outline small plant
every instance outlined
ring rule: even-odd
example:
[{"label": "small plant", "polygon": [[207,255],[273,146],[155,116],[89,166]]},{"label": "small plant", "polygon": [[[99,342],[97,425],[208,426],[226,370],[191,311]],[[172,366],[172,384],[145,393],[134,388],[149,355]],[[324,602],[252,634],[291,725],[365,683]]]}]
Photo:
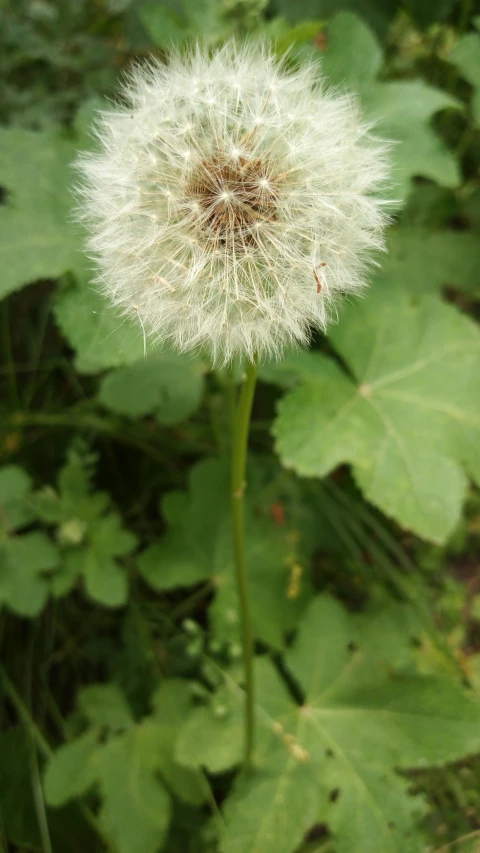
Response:
[{"label": "small plant", "polygon": [[152,334],[181,351],[201,350],[213,365],[229,365],[235,356],[247,360],[246,375],[235,418],[232,458],[232,516],[238,592],[241,610],[246,696],[246,763],[252,760],[254,716],[253,679],[253,641],[245,561],[243,509],[248,433],[258,363],[267,356],[280,357],[291,343],[307,343],[313,326],[325,329],[338,295],[362,288],[365,264],[372,249],[383,249],[384,203],[375,194],[387,178],[386,146],[371,135],[369,126],[361,122],[356,101],[349,96],[328,93],[314,63],[290,71],[263,46],[227,44],[211,56],[196,46],[187,57],[173,56],[167,66],[155,62],[135,68],[124,88],[125,106],[102,116],[96,127],[101,150],[78,161],[84,178],[78,215],[90,232],[89,247],[97,263],[103,292],[130,317],[138,316],[144,334]]},{"label": "small plant", "polygon": [[480,410],[478,104],[478,22],[468,4],[447,0],[439,8],[369,0],[359,15],[320,2],[322,20],[310,20],[308,0],[186,0],[181,4],[100,0],[81,12],[71,0],[20,4],[8,0],[0,13],[0,53],[7,84],[0,93],[0,329],[0,647],[0,850],[38,853],[442,853],[476,851],[480,836],[479,762],[480,748],[480,620],[478,566],[478,457]]}]

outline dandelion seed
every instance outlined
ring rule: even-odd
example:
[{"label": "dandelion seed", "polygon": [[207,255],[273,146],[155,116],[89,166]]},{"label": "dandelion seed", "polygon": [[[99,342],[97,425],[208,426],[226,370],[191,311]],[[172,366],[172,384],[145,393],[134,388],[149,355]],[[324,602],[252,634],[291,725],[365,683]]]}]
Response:
[{"label": "dandelion seed", "polygon": [[134,68],[123,87],[125,106],[101,115],[97,128],[99,151],[81,157],[78,164],[83,177],[78,214],[89,230],[89,249],[97,264],[102,291],[127,315],[137,316],[144,335],[160,339],[181,351],[200,350],[215,363],[228,363],[236,356],[280,356],[288,345],[308,343],[312,328],[326,329],[340,294],[361,290],[373,250],[382,250],[386,203],[377,196],[388,174],[388,145],[372,135],[369,126],[361,122],[355,98],[326,90],[315,62],[291,71],[263,45],[237,45],[230,41],[212,56],[197,46],[184,57],[175,54],[167,67],[155,61]]}]

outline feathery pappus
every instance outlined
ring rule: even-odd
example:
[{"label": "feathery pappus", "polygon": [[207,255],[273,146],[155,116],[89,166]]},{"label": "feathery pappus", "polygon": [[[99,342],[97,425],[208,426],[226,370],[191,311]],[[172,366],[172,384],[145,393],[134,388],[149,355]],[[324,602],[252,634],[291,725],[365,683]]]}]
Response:
[{"label": "feathery pappus", "polygon": [[201,350],[215,364],[227,364],[235,356],[279,357],[288,345],[308,343],[312,328],[326,329],[339,294],[359,291],[365,283],[365,271],[374,250],[383,249],[383,232],[388,219],[379,193],[388,175],[388,144],[376,138],[361,117],[356,98],[327,88],[313,60],[292,70],[265,45],[228,43],[213,54],[197,46],[185,55],[173,54],[167,66],[156,61],[134,67],[123,85],[122,104],[100,114],[96,127],[97,151],[81,156],[77,164],[82,174],[78,215],[89,232],[88,249],[97,266],[102,291],[126,314],[137,317],[146,333],[182,351]]}]

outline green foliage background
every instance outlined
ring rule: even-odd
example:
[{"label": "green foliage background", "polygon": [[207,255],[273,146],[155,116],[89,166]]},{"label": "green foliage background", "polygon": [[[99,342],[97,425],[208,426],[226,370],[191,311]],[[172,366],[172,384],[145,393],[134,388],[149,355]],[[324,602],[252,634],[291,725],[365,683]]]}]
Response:
[{"label": "green foliage background", "polygon": [[[477,0],[340,0],[170,0],[3,0],[0,4],[0,608],[0,851],[26,853],[414,853],[480,850],[480,173],[480,6]],[[364,299],[346,304],[328,338],[316,338],[310,351],[291,353],[282,363],[262,365],[252,427],[247,516],[247,556],[256,644],[257,736],[254,774],[242,773],[242,693],[238,615],[233,576],[228,495],[232,387],[223,371],[212,373],[203,361],[148,349],[137,326],[119,318],[94,289],[79,230],[71,224],[73,157],[90,144],[90,119],[133,60],[199,39],[213,47],[232,35],[265,39],[294,64],[313,56],[333,85],[357,91],[365,113],[396,144],[394,149],[395,219],[388,236],[389,250]]]}]

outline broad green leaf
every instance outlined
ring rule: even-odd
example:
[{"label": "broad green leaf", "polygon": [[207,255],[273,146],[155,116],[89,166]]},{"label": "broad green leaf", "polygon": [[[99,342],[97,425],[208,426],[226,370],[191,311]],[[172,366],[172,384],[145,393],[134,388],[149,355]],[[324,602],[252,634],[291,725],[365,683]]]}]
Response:
[{"label": "broad green leaf", "polygon": [[199,405],[203,389],[203,365],[197,360],[172,353],[163,353],[156,357],[113,370],[102,380],[99,392],[100,401],[108,408],[117,413],[133,417],[139,417],[149,414],[154,414],[160,423],[168,425],[176,423],[190,416]]},{"label": "broad green leaf", "polygon": [[403,291],[376,287],[364,301],[349,305],[331,334],[332,344],[349,369],[348,375],[340,365],[319,354],[311,354],[311,368],[301,387],[294,389],[280,402],[278,418],[273,428],[282,462],[304,476],[324,476],[342,463],[352,463],[354,476],[365,497],[405,527],[432,541],[443,542],[458,521],[465,492],[464,468],[479,483],[480,477],[478,454],[479,426],[480,338],[475,323],[434,297],[417,298]]},{"label": "broad green leaf", "polygon": [[285,760],[286,748],[279,750],[276,757],[272,753],[268,770],[263,769],[256,773],[250,783],[239,781],[234,794],[227,802],[224,810],[225,826],[220,849],[222,853],[291,853],[299,847],[308,829],[320,823],[319,792],[319,779],[309,761],[299,762],[292,754]]},{"label": "broad green leaf", "polygon": [[141,726],[110,742],[98,754],[97,765],[100,787],[103,802],[100,817],[101,822],[118,853],[156,853],[160,850],[169,825],[171,808],[169,794],[157,776],[158,766],[150,737],[150,731]]},{"label": "broad green leaf", "polygon": [[14,536],[0,543],[0,605],[6,605],[17,614],[23,616],[34,616],[39,613],[46,601],[49,593],[49,584],[45,574],[53,570],[59,565],[60,555],[58,550],[44,532],[32,532],[19,536]]},{"label": "broad green leaf", "polygon": [[[191,473],[189,495],[171,495],[164,506],[171,527],[162,540],[144,551],[138,559],[138,569],[151,586],[160,591],[183,587],[210,580],[216,591],[215,599],[209,610],[215,636],[223,640],[237,638],[239,629],[231,538],[231,523],[229,505],[229,467],[219,461],[208,460],[198,464]],[[289,539],[290,530],[276,528],[272,521],[256,516],[250,507],[247,519],[247,561],[254,627],[257,637],[275,646],[281,646],[284,632],[292,629],[303,607],[304,596],[294,599],[287,597],[290,568],[288,558],[292,548]]]},{"label": "broad green leaf", "polygon": [[23,469],[17,466],[11,465],[0,468],[0,531],[6,533],[23,527],[31,521],[32,513],[28,505],[27,500],[31,490],[31,479]]},{"label": "broad green leaf", "polygon": [[474,92],[472,100],[472,106],[474,117],[479,124],[480,122],[480,34],[472,32],[460,38],[450,56],[450,60],[458,69],[461,74],[474,88]]},{"label": "broad green leaf", "polygon": [[376,134],[399,143],[393,147],[391,155],[393,164],[392,173],[393,192],[389,191],[389,197],[403,200],[408,194],[411,178],[420,175],[430,178],[443,186],[454,187],[460,183],[460,175],[456,159],[433,130],[430,123],[435,113],[446,108],[459,106],[458,101],[443,91],[434,88],[419,80],[387,82],[378,82],[378,74],[381,64],[381,50],[375,36],[360,18],[349,12],[341,12],[330,22],[327,33],[327,45],[322,54],[322,66],[329,81],[342,87],[359,93],[368,118],[376,123]]},{"label": "broad green leaf", "polygon": [[[329,24],[327,31],[327,44],[325,49],[322,53],[322,69],[328,79],[356,91],[371,87],[374,83],[380,71],[383,61],[382,49],[377,38],[370,28],[358,16],[351,13],[346,12],[338,14]],[[348,44],[348,51],[344,48]]]},{"label": "broad green leaf", "polygon": [[188,3],[181,6],[182,14],[167,3],[155,3],[149,2],[142,5],[139,11],[141,21],[155,45],[169,49],[174,45],[178,45],[189,39],[201,39],[211,41],[215,41],[224,29],[224,24],[221,19],[220,12],[221,6],[214,0],[196,0],[196,3]]},{"label": "broad green leaf", "polygon": [[106,99],[98,94],[93,94],[81,103],[75,115],[73,123],[73,127],[76,139],[75,140],[78,151],[84,151],[92,147],[94,136],[92,129],[98,116],[98,112],[105,109],[107,105]]},{"label": "broad green leaf", "polygon": [[134,721],[127,703],[115,684],[91,685],[80,692],[79,706],[82,713],[89,721],[91,727],[73,741],[58,748],[49,762],[45,776],[45,790],[47,802],[54,807],[85,793],[94,785],[101,802],[99,821],[102,831],[119,853],[157,853],[162,847],[170,822],[171,804],[169,791],[173,791],[181,800],[194,806],[202,803],[205,797],[199,774],[195,770],[177,763],[174,753],[179,729],[190,706],[189,682],[174,679],[163,681],[154,698],[154,711],[139,722]]},{"label": "broad green leaf", "polygon": [[377,84],[366,101],[367,115],[378,123],[377,131],[381,136],[399,143],[392,149],[392,182],[395,189],[389,195],[402,199],[408,194],[411,179],[419,175],[429,178],[446,187],[455,187],[460,184],[461,178],[458,164],[454,155],[431,127],[431,120],[436,113],[443,109],[459,107],[459,102],[451,96],[420,81],[392,82]]},{"label": "broad green leaf", "polygon": [[74,741],[63,745],[58,748],[47,767],[44,780],[46,801],[52,806],[58,806],[85,793],[96,781],[96,770],[94,761],[98,748],[98,736],[96,730],[91,730]]},{"label": "broad green leaf", "polygon": [[237,695],[238,685],[226,683],[216,692],[214,701],[210,704],[195,709],[188,719],[180,735],[176,749],[176,757],[179,763],[191,768],[203,767],[210,773],[220,773],[230,770],[241,762],[243,741],[243,721],[244,709]]},{"label": "broad green leaf", "polygon": [[0,298],[37,279],[58,277],[79,267],[80,243],[78,234],[70,223],[70,210],[72,205],[70,164],[75,155],[75,140],[56,132],[34,132],[18,128],[1,128],[0,133],[0,185],[7,190],[7,203],[0,207],[0,255],[2,274],[0,281]]},{"label": "broad green leaf", "polygon": [[106,684],[104,685],[91,685],[82,689],[79,695],[78,703],[81,710],[92,725],[106,727],[112,730],[119,730],[130,728],[133,723],[131,712],[123,694],[115,684]]},{"label": "broad green leaf", "polygon": [[313,51],[313,44],[315,39],[321,36],[324,26],[324,22],[319,20],[304,20],[291,27],[284,17],[277,17],[267,22],[263,22],[263,34],[273,42],[273,47],[275,51],[279,56],[283,56],[287,53],[301,51],[300,58],[304,54],[306,45],[310,44]]},{"label": "broad green leaf", "polygon": [[[218,773],[230,770],[242,760],[244,744],[244,719],[243,688],[225,671],[222,682],[207,704],[195,707],[188,714],[184,711],[184,720],[177,742],[175,755],[179,762],[189,768],[205,767],[209,772]],[[259,732],[270,732],[273,722],[290,710],[290,702],[286,688],[276,670],[266,657],[255,659],[255,692],[257,709],[256,718],[256,727]]]},{"label": "broad green leaf", "polygon": [[[8,850],[35,851],[42,851],[42,841],[38,825],[38,814],[34,796],[34,787],[32,783],[32,758],[34,745],[31,738],[25,728],[16,727],[0,732],[0,823],[2,840],[7,846],[2,847],[2,853]],[[94,850],[97,839],[74,806],[67,805],[60,809],[47,809],[47,819],[53,849],[70,853],[83,853],[87,850]]]},{"label": "broad green leaf", "polygon": [[75,351],[77,369],[84,373],[94,373],[109,368],[131,363],[143,358],[145,347],[148,352],[154,347],[149,341],[145,342],[140,323],[134,318],[121,316],[115,308],[90,283],[87,277],[81,276],[78,283],[59,289],[54,306],[56,320],[62,332]]},{"label": "broad green leaf", "polygon": [[284,388],[291,388],[310,377],[314,382],[317,376],[317,359],[311,350],[302,349],[295,350],[286,352],[281,361],[273,360],[259,366],[259,375],[262,380],[266,382],[278,385]]},{"label": "broad green leaf", "polygon": [[49,763],[45,776],[45,790],[47,802],[54,807],[81,795],[94,785],[98,785],[102,801],[100,823],[104,832],[120,853],[155,853],[159,850],[170,819],[170,798],[158,776],[158,757],[152,743],[149,730],[139,725],[104,744],[100,743],[98,730],[93,729],[74,741],[59,748]]},{"label": "broad green leaf", "polygon": [[175,679],[168,679],[163,682],[154,695],[154,711],[149,720],[149,724],[152,728],[152,737],[155,742],[155,749],[162,776],[168,787],[181,801],[193,805],[201,804],[205,798],[205,789],[207,785],[197,771],[183,766],[176,760],[175,751],[179,730],[186,717],[191,705],[191,684],[185,680]]},{"label": "broad green leaf", "polygon": [[416,294],[448,286],[463,289],[472,294],[480,294],[480,244],[477,235],[471,232],[448,229],[430,229],[417,227],[397,227],[390,230],[388,242],[388,251],[382,261],[378,287],[389,285],[399,288],[406,288]]},{"label": "broad green leaf", "polygon": [[155,45],[162,47],[169,48],[173,45],[183,42],[190,34],[188,23],[186,19],[176,11],[161,3],[144,3],[139,10],[139,16],[142,23]]},{"label": "broad green leaf", "polygon": [[290,702],[271,726],[260,730],[256,757],[257,771],[249,777],[239,778],[223,809],[226,823],[221,853],[292,853],[315,823],[327,823],[337,853],[423,853],[424,844],[417,820],[426,810],[422,799],[408,795],[408,781],[395,773],[397,768],[425,767],[455,760],[480,749],[480,704],[454,682],[395,669],[384,654],[371,655],[372,646],[364,642],[365,623],[350,615],[329,596],[321,596],[311,603],[291,651],[287,656],[287,665],[305,698],[299,707]]},{"label": "broad green leaf", "polygon": [[[401,231],[405,225],[410,230],[413,225],[420,228],[427,234],[427,229],[434,229],[438,234],[438,230],[443,229],[445,233],[451,233],[447,229],[459,214],[459,210],[463,214],[464,206],[459,207],[457,195],[451,190],[445,187],[441,187],[434,182],[421,180],[413,185],[406,205],[402,212],[402,222]],[[455,235],[459,234],[459,229],[452,229]],[[397,232],[392,228],[390,235]]]}]

